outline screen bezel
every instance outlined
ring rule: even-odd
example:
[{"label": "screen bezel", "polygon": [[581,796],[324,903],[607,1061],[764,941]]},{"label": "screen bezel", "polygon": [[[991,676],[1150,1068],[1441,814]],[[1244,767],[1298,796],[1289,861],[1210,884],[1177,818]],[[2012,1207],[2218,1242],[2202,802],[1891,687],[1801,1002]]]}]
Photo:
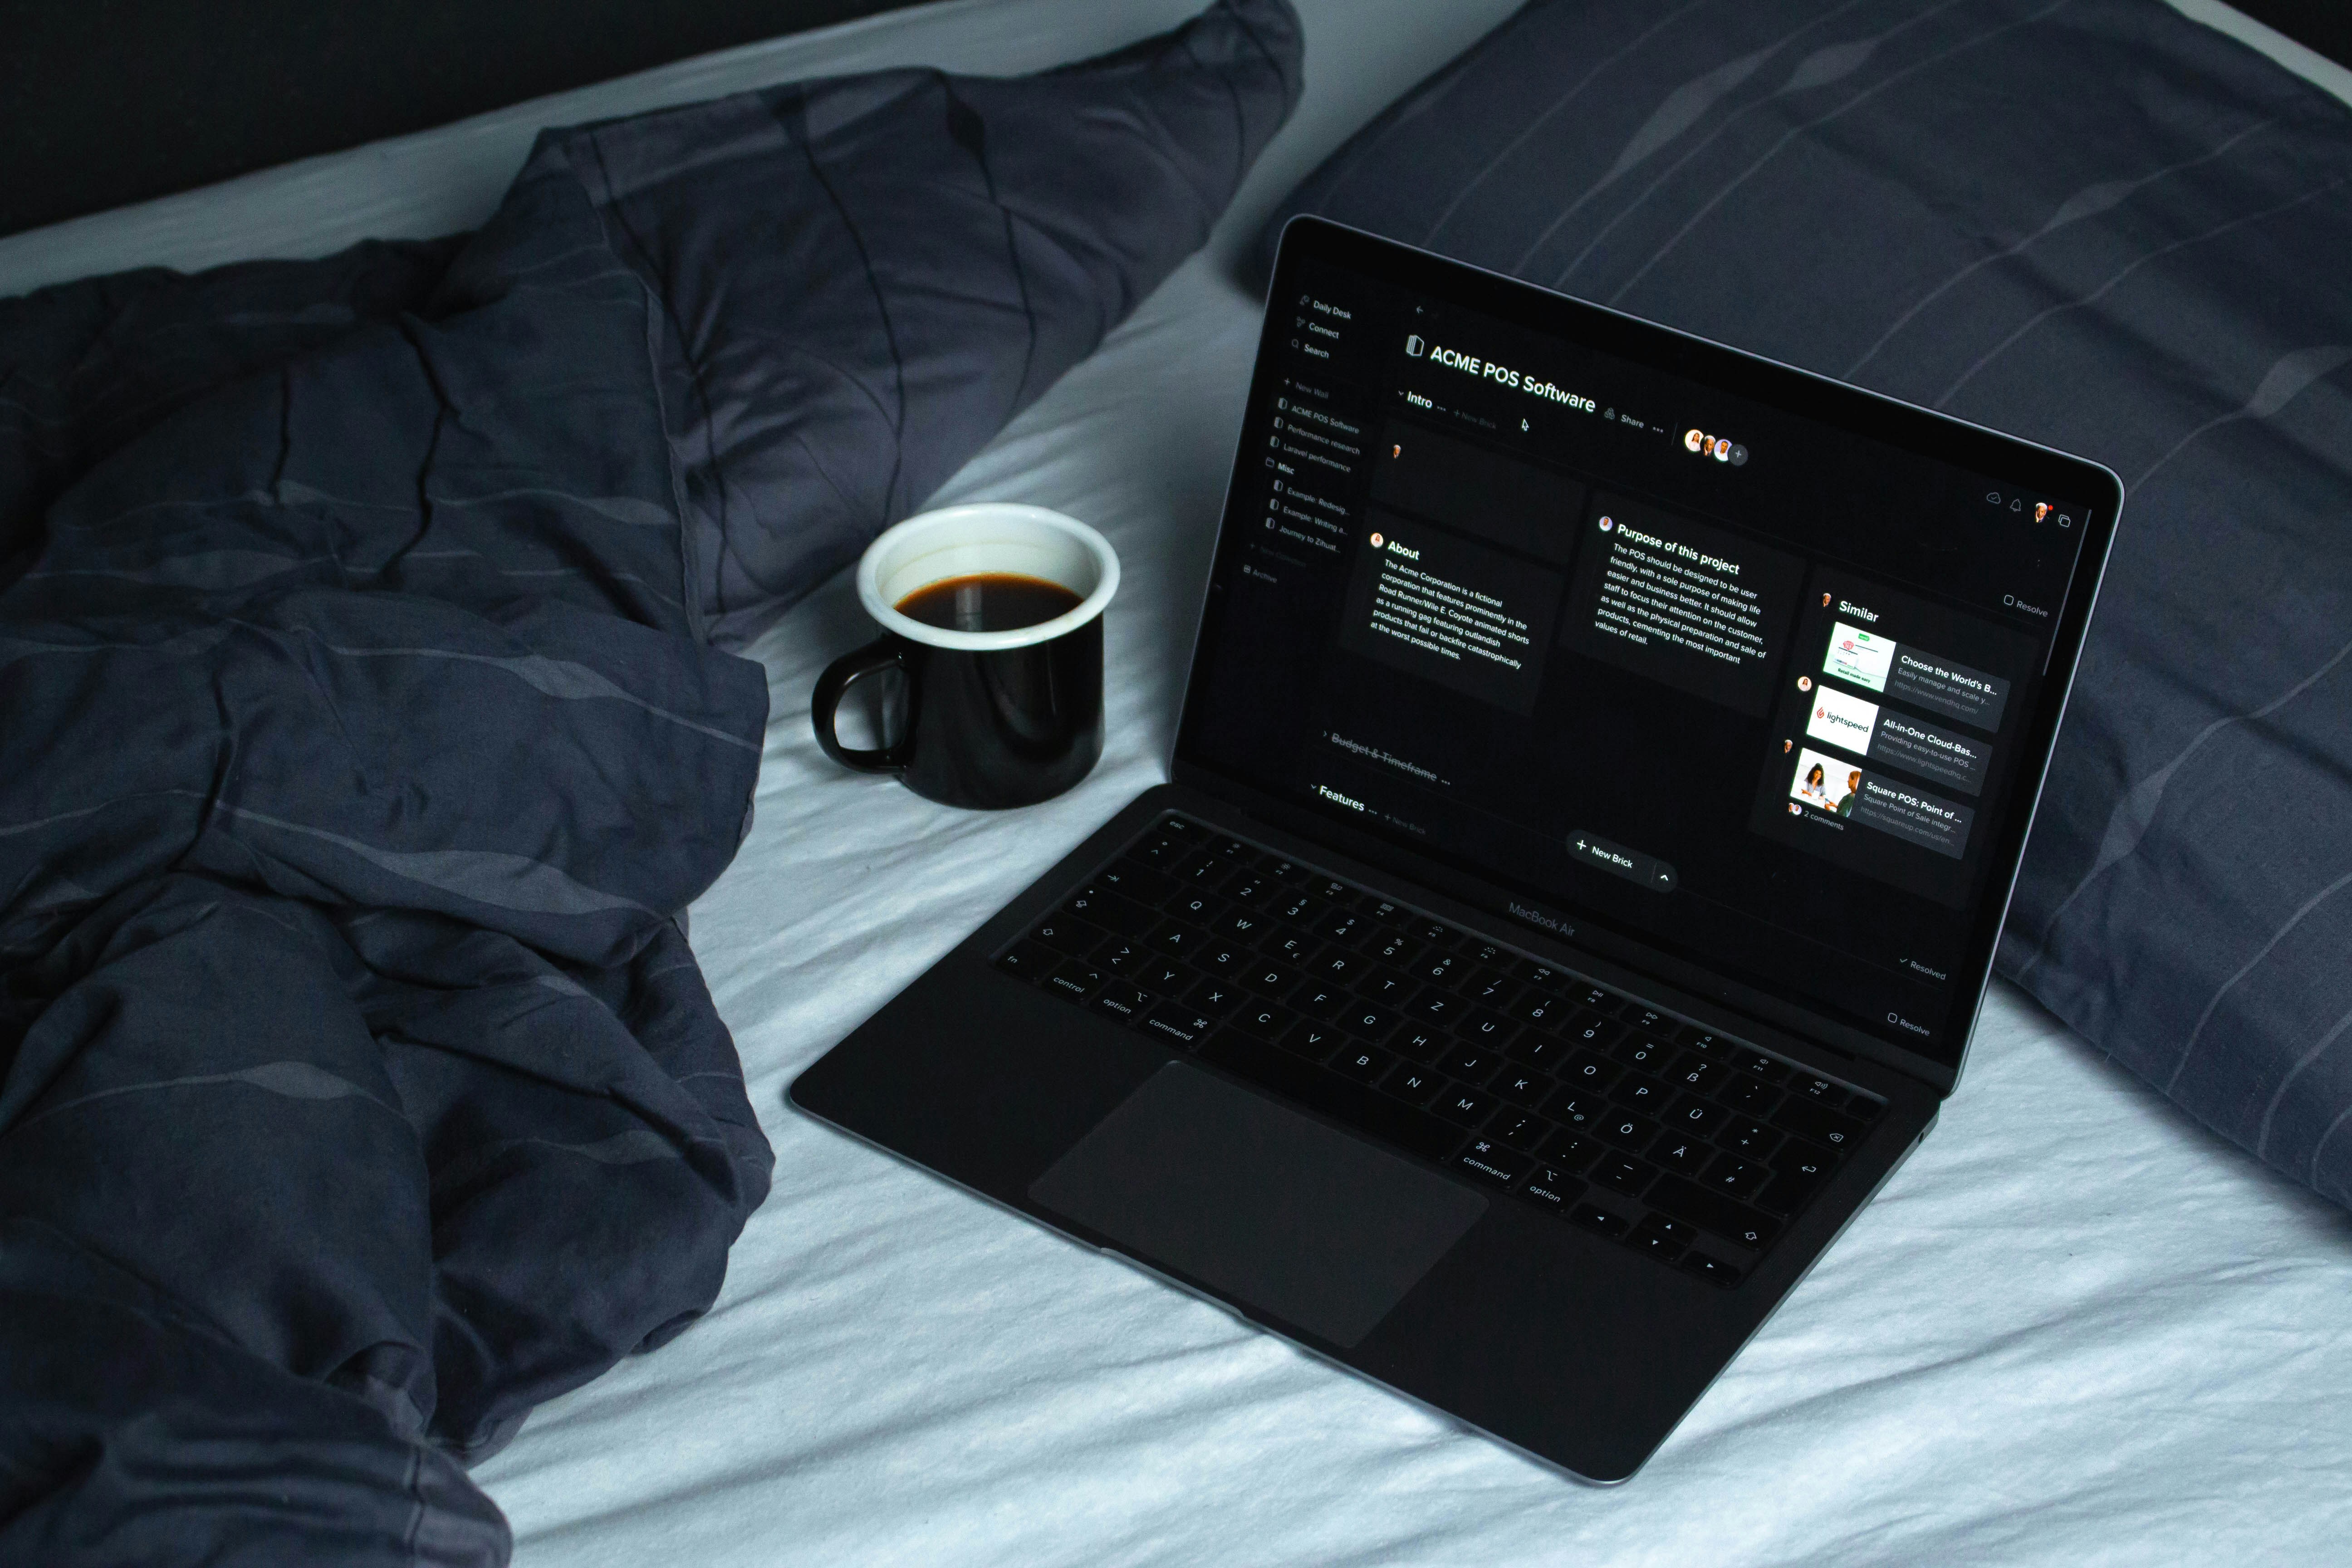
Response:
[{"label": "screen bezel", "polygon": [[[1282,828],[1467,903],[1770,1026],[1886,1065],[1948,1093],[1964,1066],[2022,855],[2125,499],[2120,479],[2104,466],[1562,294],[1309,216],[1286,225],[1266,297],[1287,298],[1295,268],[1307,260],[1337,265],[1463,307],[1965,468],[2000,476],[2037,493],[2081,498],[2089,503],[2077,568],[2053,626],[2047,674],[2023,739],[2028,761],[2011,779],[2003,828],[1996,838],[1945,1026],[1957,1046],[1947,1058],[1820,1014],[1798,1000],[1735,982],[1618,931],[1592,927],[1572,909],[1547,906],[1440,857],[1413,850],[1276,795],[1205,761],[1195,743],[1204,649],[1213,615],[1214,574],[1232,522],[1232,498],[1246,475],[1242,441],[1276,373],[1276,324],[1267,312],[1257,353],[1194,639],[1183,709],[1171,756],[1171,776]],[[1558,923],[1514,911],[1515,904]]]}]

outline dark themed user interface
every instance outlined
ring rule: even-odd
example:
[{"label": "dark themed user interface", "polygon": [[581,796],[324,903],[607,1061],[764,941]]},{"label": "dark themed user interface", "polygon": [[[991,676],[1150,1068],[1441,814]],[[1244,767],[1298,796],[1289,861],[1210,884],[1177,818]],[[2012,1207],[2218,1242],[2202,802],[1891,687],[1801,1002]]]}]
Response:
[{"label": "dark themed user interface", "polygon": [[1975,977],[1962,974],[2004,810],[2089,517],[2081,499],[2042,495],[1307,258],[1286,269],[1243,438],[1187,714],[1185,753],[1276,795],[1470,870],[1514,893],[1509,912],[1556,930],[1612,931],[1932,1057],[1952,1056]]}]

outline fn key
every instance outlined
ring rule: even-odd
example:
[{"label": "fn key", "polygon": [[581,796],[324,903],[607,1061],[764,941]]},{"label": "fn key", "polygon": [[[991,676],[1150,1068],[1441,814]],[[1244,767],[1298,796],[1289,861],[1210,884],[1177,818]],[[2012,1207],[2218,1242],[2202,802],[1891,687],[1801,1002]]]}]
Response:
[{"label": "fn key", "polygon": [[1033,940],[1024,940],[1018,942],[997,961],[997,966],[1007,973],[1034,982],[1054,970],[1062,961],[1062,955]]}]

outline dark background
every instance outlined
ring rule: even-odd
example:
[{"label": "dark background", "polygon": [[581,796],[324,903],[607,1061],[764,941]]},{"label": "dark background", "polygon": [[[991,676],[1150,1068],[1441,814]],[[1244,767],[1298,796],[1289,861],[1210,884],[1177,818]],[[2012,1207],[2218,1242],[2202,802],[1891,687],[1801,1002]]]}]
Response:
[{"label": "dark background", "polygon": [[2340,0],[2230,0],[2235,8],[2344,65],[2352,66],[2352,8]]},{"label": "dark background", "polygon": [[[742,43],[897,8],[909,0],[418,0],[369,5],[341,0],[0,0],[0,235],[223,180],[239,174],[415,131],[532,98]],[[2352,63],[2352,6],[2344,0],[2235,0],[2240,9],[2342,62]]]},{"label": "dark background", "polygon": [[394,5],[337,0],[0,0],[0,235],[217,182],[244,173],[417,131],[537,97],[745,43],[897,8],[909,0],[401,0]]}]

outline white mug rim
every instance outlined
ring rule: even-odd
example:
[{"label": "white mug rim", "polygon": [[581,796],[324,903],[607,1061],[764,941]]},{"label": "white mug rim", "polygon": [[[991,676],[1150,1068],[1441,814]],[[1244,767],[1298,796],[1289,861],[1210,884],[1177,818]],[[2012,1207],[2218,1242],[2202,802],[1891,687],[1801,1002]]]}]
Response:
[{"label": "white mug rim", "polygon": [[[1044,507],[1014,502],[972,502],[934,510],[904,520],[877,536],[860,556],[856,577],[858,597],[868,614],[887,631],[928,646],[959,651],[998,651],[1038,645],[1074,631],[1101,614],[1119,586],[1120,570],[1118,555],[1099,532],[1077,520]],[[992,632],[962,631],[931,626],[906,616],[883,598],[879,588],[880,563],[885,552],[911,537],[959,527],[984,518],[1014,519],[1064,533],[1078,541],[1096,561],[1097,580],[1095,589],[1070,611],[1034,626]]]}]

